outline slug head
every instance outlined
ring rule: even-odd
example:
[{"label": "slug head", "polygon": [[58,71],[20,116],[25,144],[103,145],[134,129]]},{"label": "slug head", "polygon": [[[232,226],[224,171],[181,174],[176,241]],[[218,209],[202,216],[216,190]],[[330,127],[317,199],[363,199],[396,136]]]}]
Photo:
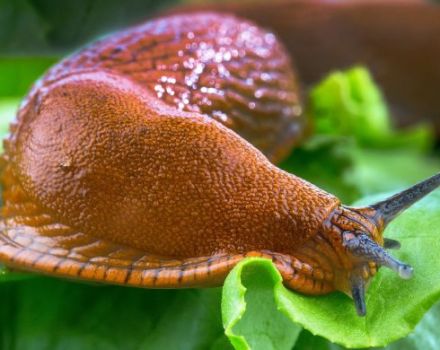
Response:
[{"label": "slug head", "polygon": [[375,204],[362,208],[351,208],[342,206],[338,208],[324,225],[324,229],[327,236],[331,241],[333,246],[340,246],[339,254],[341,262],[336,269],[335,278],[335,287],[340,290],[352,296],[357,312],[361,316],[366,315],[365,292],[368,282],[375,273],[378,267],[384,266],[394,271],[403,279],[408,279],[412,277],[413,271],[412,267],[396,259],[388,253],[387,249],[397,249],[401,246],[398,241],[382,237],[385,228],[396,216],[439,186],[440,182],[440,173],[401,192]]}]

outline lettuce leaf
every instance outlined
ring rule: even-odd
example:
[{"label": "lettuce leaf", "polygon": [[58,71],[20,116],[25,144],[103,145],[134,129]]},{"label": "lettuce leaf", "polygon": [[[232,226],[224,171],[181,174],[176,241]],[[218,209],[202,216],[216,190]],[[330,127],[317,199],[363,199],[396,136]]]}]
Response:
[{"label": "lettuce leaf", "polygon": [[[295,333],[299,324],[312,333],[349,348],[358,348],[384,346],[407,335],[413,330],[424,314],[440,298],[440,260],[437,255],[440,250],[440,191],[436,191],[396,219],[385,231],[385,236],[399,240],[402,244],[402,250],[392,253],[398,258],[413,265],[415,272],[414,278],[408,281],[402,280],[391,271],[383,269],[374,277],[367,293],[367,316],[363,318],[357,316],[351,299],[342,293],[337,292],[324,296],[315,297],[298,294],[284,288],[276,278],[277,272],[275,266],[268,260],[248,260],[243,262],[234,269],[224,286],[223,297],[223,321],[227,334],[235,346],[235,340],[240,338],[243,343],[255,335],[238,331],[234,325],[246,318],[247,313],[252,314],[254,323],[271,322],[275,318],[263,308],[263,299],[254,303],[245,303],[246,293],[254,293],[257,288],[261,294],[272,293],[278,309],[292,321],[290,325],[283,323],[278,326],[287,333]],[[280,337],[273,329],[279,331],[277,327],[267,326],[264,334],[274,342]],[[260,265],[264,265],[267,272],[263,280]],[[363,202],[370,203],[379,198],[366,198]],[[246,347],[236,346],[236,349],[246,349]],[[243,265],[247,274],[243,277]],[[279,347],[279,349],[288,349],[288,347]],[[273,282],[268,283],[271,277]]]},{"label": "lettuce leaf", "polygon": [[222,309],[223,321],[225,328],[225,333],[229,338],[235,349],[239,350],[258,349],[266,350],[291,349],[295,342],[302,328],[298,325],[294,325],[286,316],[279,312],[279,302],[276,298],[279,289],[283,289],[281,275],[267,259],[250,258],[240,262],[228,276],[223,287]]},{"label": "lettuce leaf", "polygon": [[423,151],[429,149],[433,142],[433,135],[428,125],[420,125],[403,130],[395,130],[392,125],[391,118],[386,103],[380,90],[367,69],[363,67],[356,67],[343,71],[337,71],[330,74],[311,91],[308,110],[315,125],[316,134],[346,136],[353,137],[362,147],[375,148],[394,148],[398,147],[416,149]]}]

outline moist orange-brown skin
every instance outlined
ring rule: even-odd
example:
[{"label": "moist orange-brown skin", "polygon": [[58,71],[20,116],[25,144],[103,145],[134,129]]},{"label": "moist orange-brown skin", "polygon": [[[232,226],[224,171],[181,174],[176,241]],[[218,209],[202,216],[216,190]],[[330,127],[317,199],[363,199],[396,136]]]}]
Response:
[{"label": "moist orange-brown skin", "polygon": [[[191,38],[220,39],[204,27],[207,23],[232,46],[244,46],[237,38],[251,36],[252,45],[235,62],[238,69],[249,73],[274,66],[278,59],[285,63],[276,67],[286,72],[277,84],[294,85],[286,57],[279,44],[267,33],[245,22],[223,15],[202,14],[167,18],[128,31],[95,44],[52,69],[33,89],[19,111],[17,123],[11,126],[11,135],[5,144],[5,167],[2,180],[4,189],[0,241],[0,260],[14,267],[68,277],[150,287],[174,287],[219,285],[236,262],[247,256],[265,256],[275,262],[288,286],[305,293],[320,294],[335,290],[335,270],[351,268],[342,250],[335,250],[335,242],[323,234],[324,228],[341,204],[338,199],[303,180],[277,168],[256,148],[235,132],[242,134],[269,154],[276,155],[277,144],[259,144],[259,138],[285,137],[284,122],[297,123],[292,111],[280,116],[280,121],[270,120],[276,117],[258,113],[268,106],[291,108],[296,100],[275,97],[269,93],[259,96],[256,92],[265,82],[255,80],[248,88],[241,77],[217,76],[223,61],[197,78],[207,84],[213,79],[215,89],[224,89],[222,97],[205,94],[212,104],[196,97],[204,93],[200,85],[189,89],[177,83],[179,74],[185,80],[188,73],[179,66],[183,23],[198,29],[184,29],[195,34]],[[176,76],[175,92],[179,86],[191,93],[190,102],[179,109],[179,102],[167,95],[158,96],[154,87],[158,78]],[[251,89],[259,106],[248,109],[239,101],[228,97],[247,93]],[[242,129],[236,113],[253,118],[256,129]],[[225,105],[226,121],[215,118],[217,102]],[[157,73],[161,66],[147,56],[165,57],[165,73]],[[196,43],[199,50],[223,52],[222,46],[201,46],[202,41]],[[175,70],[166,65],[175,59],[179,62]],[[283,87],[277,86],[272,89],[283,92]],[[250,92],[245,101],[253,101]]]},{"label": "moist orange-brown skin", "polygon": [[259,28],[253,23],[230,16],[210,13],[166,17],[117,33],[94,43],[72,56],[67,58],[51,69],[37,86],[37,90],[63,77],[83,71],[109,71],[123,75],[138,83],[167,104],[181,110],[206,114],[235,131],[263,152],[272,161],[280,160],[289,152],[292,146],[301,142],[305,129],[305,122],[300,103],[299,88],[289,56],[274,34]]}]

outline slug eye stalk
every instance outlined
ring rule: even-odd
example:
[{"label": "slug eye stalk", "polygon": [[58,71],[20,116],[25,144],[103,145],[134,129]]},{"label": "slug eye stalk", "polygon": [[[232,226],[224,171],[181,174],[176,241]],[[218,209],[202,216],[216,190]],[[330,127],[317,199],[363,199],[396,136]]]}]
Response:
[{"label": "slug eye stalk", "polygon": [[[355,258],[361,260],[361,266],[358,271],[353,271],[350,278],[351,291],[357,312],[360,316],[364,316],[366,312],[365,300],[366,280],[362,275],[362,267],[370,262],[374,262],[378,266],[383,266],[395,271],[402,279],[408,279],[412,277],[413,273],[413,267],[398,260],[389,254],[385,249],[400,249],[400,243],[396,240],[385,238],[383,247],[372,239],[368,233],[357,234],[347,230],[343,235],[343,245]],[[384,228],[397,216],[416,202],[440,186],[440,173],[439,173],[409,188],[386,199],[365,208],[361,208],[360,211],[366,213],[375,213],[371,216],[379,227]]]},{"label": "slug eye stalk", "polygon": [[384,200],[371,205],[370,208],[374,210],[379,218],[382,219],[385,226],[406,209],[408,208],[434,190],[440,186],[440,173],[435,175],[411,187]]},{"label": "slug eye stalk", "polygon": [[346,248],[355,256],[365,260],[366,261],[371,261],[380,266],[384,266],[394,271],[403,279],[408,279],[412,277],[413,270],[411,266],[403,263],[393,257],[382,247],[365,234],[362,234],[350,239],[345,242]]},{"label": "slug eye stalk", "polygon": [[[362,234],[354,237],[350,232],[349,234],[350,238],[344,241],[345,247],[355,256],[367,262],[373,262],[380,266],[384,266],[391,269],[404,279],[408,279],[412,277],[413,273],[413,268],[389,255],[387,251],[365,234]],[[354,271],[350,281],[351,283],[351,291],[356,310],[359,316],[366,316],[365,290],[366,280],[362,277],[362,273],[358,271]],[[394,247],[399,244],[396,240],[388,240],[388,245]]]}]

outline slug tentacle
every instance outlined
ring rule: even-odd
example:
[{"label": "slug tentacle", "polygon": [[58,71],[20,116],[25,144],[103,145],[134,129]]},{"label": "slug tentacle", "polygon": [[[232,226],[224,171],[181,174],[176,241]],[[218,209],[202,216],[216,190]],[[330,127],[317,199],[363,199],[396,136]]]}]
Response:
[{"label": "slug tentacle", "polygon": [[353,236],[350,232],[349,237],[344,243],[348,250],[355,256],[365,260],[366,261],[372,261],[380,266],[384,266],[396,272],[401,278],[408,279],[412,277],[413,270],[412,267],[399,261],[387,253],[384,249],[365,234],[361,234],[357,236]]},{"label": "slug tentacle", "polygon": [[364,293],[369,280],[376,271],[376,267],[384,266],[394,271],[403,279],[410,279],[413,274],[413,267],[398,260],[389,254],[385,249],[400,249],[400,243],[396,240],[382,237],[385,228],[396,216],[416,202],[440,186],[440,173],[439,173],[403,191],[375,204],[362,208],[353,208],[342,206],[334,211],[323,226],[324,236],[331,240],[336,248],[343,252],[345,264],[341,267],[334,264],[337,274],[334,287],[352,296],[359,315],[364,315],[366,311],[365,306]]},{"label": "slug tentacle", "polygon": [[355,306],[357,312],[359,316],[365,316],[366,314],[366,303],[365,299],[366,283],[364,278],[359,274],[354,274],[351,279],[351,285],[352,287],[351,292],[352,296]]},{"label": "slug tentacle", "polygon": [[439,173],[411,187],[388,198],[370,206],[375,211],[377,216],[383,221],[384,227],[403,211],[428,194],[440,186],[440,173]]},{"label": "slug tentacle", "polygon": [[400,249],[401,247],[401,245],[399,241],[392,239],[388,238],[384,238],[384,248],[389,249]]}]

